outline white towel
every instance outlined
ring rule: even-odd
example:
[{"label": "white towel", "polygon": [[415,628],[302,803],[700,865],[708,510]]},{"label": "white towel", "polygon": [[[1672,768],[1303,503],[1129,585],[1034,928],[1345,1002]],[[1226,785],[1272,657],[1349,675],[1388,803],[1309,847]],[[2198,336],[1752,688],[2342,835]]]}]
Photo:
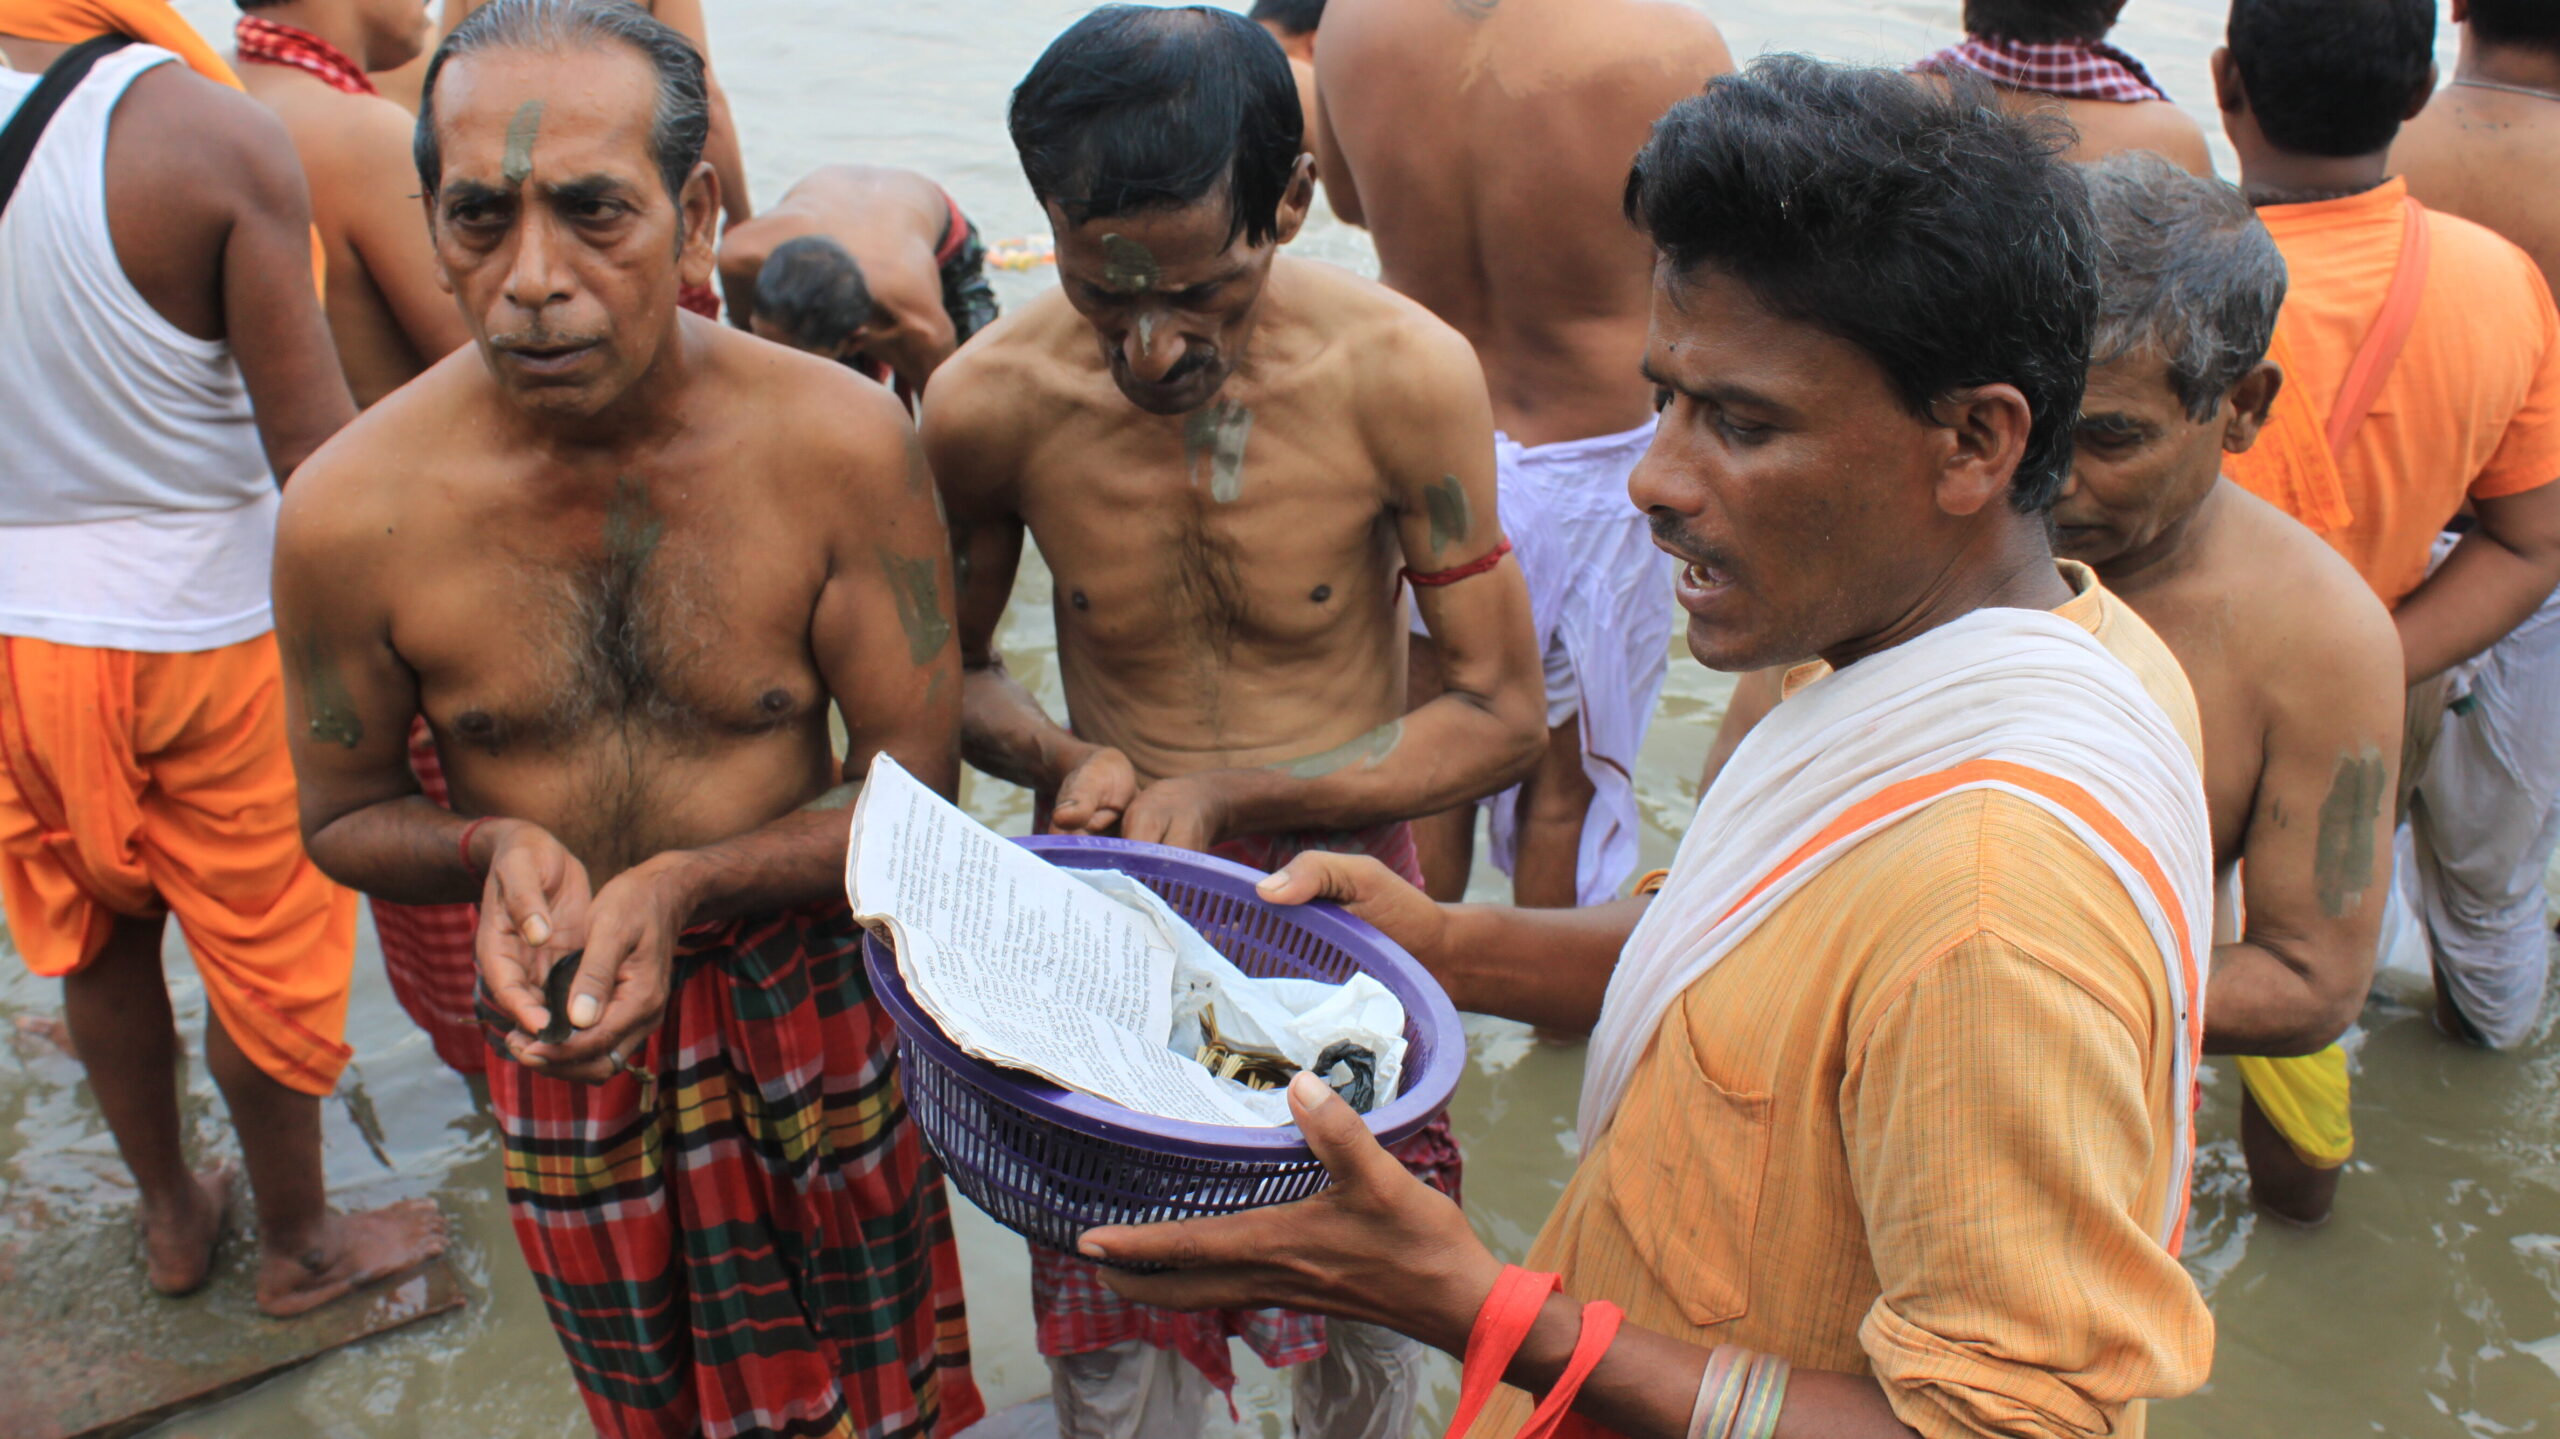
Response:
[{"label": "white towel", "polygon": [[[1980,610],[1814,681],[1754,727],[1705,797],[1663,888],[1632,935],[1613,974],[1590,1048],[1578,1121],[1586,1144],[1602,1133],[1669,1005],[1828,863],[1883,827],[1939,798],[1970,789],[2002,789],[2053,813],[2115,871],[2150,927],[2182,1034],[2173,1079],[2178,1115],[2174,1170],[2160,1232],[2173,1249],[2183,1225],[2193,1142],[2190,1094],[2201,1052],[2203,991],[2213,907],[2210,832],[2199,770],[2191,751],[2133,673],[2079,626],[2047,612],[2003,608]],[[2110,818],[2131,842],[2123,849],[2100,828]]]}]

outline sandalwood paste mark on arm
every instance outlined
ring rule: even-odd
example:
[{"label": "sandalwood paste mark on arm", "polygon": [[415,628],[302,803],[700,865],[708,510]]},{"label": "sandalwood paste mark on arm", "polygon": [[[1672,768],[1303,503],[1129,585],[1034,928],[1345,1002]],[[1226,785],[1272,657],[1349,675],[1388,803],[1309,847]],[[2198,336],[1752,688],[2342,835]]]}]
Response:
[{"label": "sandalwood paste mark on arm", "polygon": [[2360,754],[2341,754],[2332,786],[2322,804],[2315,844],[2315,885],[2324,914],[2332,918],[2344,917],[2356,908],[2373,879],[2375,826],[2389,797],[2385,763],[2376,752],[2368,750]]},{"label": "sandalwood paste mark on arm", "polygon": [[1424,496],[1429,524],[1431,554],[1436,563],[1450,542],[1464,542],[1471,530],[1471,507],[1464,487],[1455,475],[1445,475],[1441,481],[1427,488]]},{"label": "sandalwood paste mark on arm", "polygon": [[1302,780],[1320,779],[1352,767],[1373,768],[1395,749],[1401,740],[1403,723],[1397,719],[1333,748],[1270,767]]},{"label": "sandalwood paste mark on arm", "polygon": [[930,662],[950,640],[954,627],[939,603],[938,564],[933,558],[907,559],[882,547],[876,552],[896,601],[899,617],[909,643],[912,664],[920,667]]},{"label": "sandalwood paste mark on arm", "polygon": [[349,691],[333,659],[315,637],[302,642],[303,686],[309,733],[314,739],[352,749],[362,742],[365,731]]}]

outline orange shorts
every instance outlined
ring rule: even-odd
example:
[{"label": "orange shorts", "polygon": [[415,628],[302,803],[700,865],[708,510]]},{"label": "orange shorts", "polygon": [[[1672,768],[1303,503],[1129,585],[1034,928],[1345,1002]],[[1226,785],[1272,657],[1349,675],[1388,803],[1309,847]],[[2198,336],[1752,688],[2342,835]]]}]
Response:
[{"label": "orange shorts", "polygon": [[356,928],[355,896],[318,872],[300,843],[297,790],[287,750],[279,658],[270,635],[205,652],[162,654],[67,646],[24,637],[0,637],[0,895],[16,947],[37,975],[67,976],[96,958],[115,917],[177,916],[212,1009],[230,1037],[262,1071],[301,1093],[326,1094],[351,1056],[343,1038]]}]

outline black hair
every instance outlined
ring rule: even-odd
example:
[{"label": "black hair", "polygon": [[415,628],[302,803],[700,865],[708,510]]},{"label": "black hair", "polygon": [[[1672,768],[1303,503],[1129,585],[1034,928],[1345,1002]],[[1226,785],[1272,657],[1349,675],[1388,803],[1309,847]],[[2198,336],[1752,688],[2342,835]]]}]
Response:
[{"label": "black hair", "polygon": [[2429,86],[2436,19],[2435,0],[2233,0],[2226,41],[2246,91],[2250,109],[2270,144],[2294,153],[2332,157],[2362,156],[2388,148],[2411,105]]},{"label": "black hair", "polygon": [[2200,423],[2213,419],[2225,397],[2266,356],[2287,286],[2287,266],[2273,239],[2238,188],[2218,179],[2195,176],[2152,151],[2129,151],[2108,155],[2084,171],[2099,242],[2099,315],[2092,368],[2153,348],[2166,360],[2169,381],[2190,419]]},{"label": "black hair", "polygon": [[2467,23],[2469,32],[2486,42],[2560,52],[2560,4],[2552,0],[2471,0]]},{"label": "black hair", "polygon": [[773,249],[757,274],[754,314],[769,321],[804,346],[833,352],[873,316],[874,302],[859,264],[838,242],[822,235],[794,237]]},{"label": "black hair", "polygon": [[1293,37],[1313,33],[1318,29],[1325,6],[1325,0],[1255,0],[1246,16],[1250,20],[1275,24],[1283,31]]},{"label": "black hair", "polygon": [[1054,40],[1013,93],[1008,126],[1035,198],[1056,205],[1071,223],[1188,205],[1220,193],[1232,209],[1232,233],[1259,245],[1276,234],[1278,209],[1302,152],[1303,121],[1294,76],[1277,41],[1263,27],[1234,12],[1199,6],[1170,9],[1108,4],[1087,14]]},{"label": "black hair", "polygon": [[704,60],[688,39],[627,0],[494,0],[471,14],[440,42],[425,72],[412,150],[425,195],[434,196],[441,182],[441,157],[435,122],[437,81],[449,61],[491,50],[530,50],[557,53],[618,43],[631,47],[651,64],[659,85],[650,138],[653,156],[671,199],[680,203],[683,187],[701,158],[710,125]]},{"label": "black hair", "polygon": [[1878,362],[1908,410],[1924,418],[1949,393],[1996,382],[2015,386],[2029,403],[2031,426],[2009,493],[2013,508],[2028,515],[2050,509],[2068,472],[2096,314],[2095,244],[2080,172],[2060,158],[2071,132],[2051,116],[2006,114],[1988,85],[1965,75],[1919,81],[1897,71],[1834,66],[1795,55],[1772,55],[1716,80],[1666,113],[1633,165],[1624,207],[1678,270],[1708,269],[1740,280],[1769,311],[1815,326],[1857,346]]},{"label": "black hair", "polygon": [[2101,40],[2113,26],[2126,0],[1965,0],[1962,11],[1964,27],[1969,34],[2038,43]]}]

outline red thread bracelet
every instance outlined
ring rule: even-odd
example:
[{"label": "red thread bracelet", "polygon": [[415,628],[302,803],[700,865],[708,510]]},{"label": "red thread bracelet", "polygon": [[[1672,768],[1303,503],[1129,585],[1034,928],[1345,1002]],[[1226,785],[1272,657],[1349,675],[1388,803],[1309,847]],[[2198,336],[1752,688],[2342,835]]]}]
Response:
[{"label": "red thread bracelet", "polygon": [[1407,567],[1400,572],[1401,578],[1417,587],[1436,587],[1445,586],[1492,569],[1513,550],[1512,544],[1506,537],[1495,549],[1473,561],[1449,569],[1431,572],[1416,572]]},{"label": "red thread bracelet", "polygon": [[[1447,1436],[1459,1439],[1470,1429],[1533,1328],[1548,1296],[1561,1288],[1560,1276],[1506,1265],[1470,1329],[1463,1365],[1461,1393]],[[1580,1420],[1565,1428],[1572,1400],[1606,1352],[1620,1326],[1622,1311],[1604,1300],[1585,1305],[1582,1328],[1567,1367],[1517,1438],[1538,1439],[1600,1432]]]},{"label": "red thread bracelet", "polygon": [[457,843],[463,867],[477,878],[486,879],[486,872],[472,861],[471,844],[476,831],[493,817],[483,816],[472,819],[466,824]]}]

